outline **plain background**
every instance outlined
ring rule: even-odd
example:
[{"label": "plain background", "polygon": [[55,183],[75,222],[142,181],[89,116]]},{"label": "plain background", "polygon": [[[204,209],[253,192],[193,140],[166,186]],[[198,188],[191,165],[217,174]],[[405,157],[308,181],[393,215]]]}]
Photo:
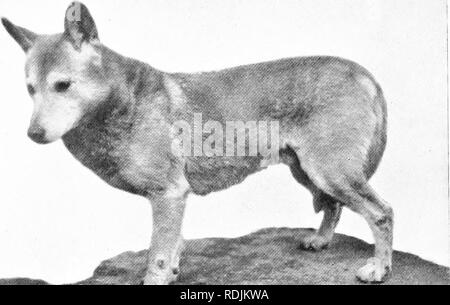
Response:
[{"label": "plain background", "polygon": [[[211,70],[291,56],[330,55],[345,57],[358,62],[370,70],[381,84],[388,102],[389,120],[388,146],[380,167],[372,180],[372,185],[395,209],[395,248],[413,253],[437,263],[448,265],[447,148],[446,59],[446,13],[444,0],[382,0],[320,0],[246,1],[228,0],[90,1],[86,3],[95,18],[102,42],[122,54],[139,59],[165,71],[192,71]],[[139,250],[149,246],[151,231],[151,208],[145,199],[113,189],[80,164],[66,151],[61,142],[46,147],[35,144],[25,136],[33,104],[25,89],[23,69],[24,54],[2,28],[0,32],[0,98],[1,102],[0,121],[0,278],[21,276],[41,278],[54,283],[66,283],[88,277],[100,261],[128,250]],[[225,191],[204,197],[190,196],[185,220],[184,234],[187,239],[214,236],[230,237],[243,235],[265,227],[317,227],[322,216],[314,214],[310,194],[292,179],[286,167],[278,166],[250,177],[242,184]],[[0,1],[0,13],[20,25],[40,33],[62,32],[64,13],[69,1]],[[373,242],[367,223],[362,218],[346,209],[337,231]]]}]

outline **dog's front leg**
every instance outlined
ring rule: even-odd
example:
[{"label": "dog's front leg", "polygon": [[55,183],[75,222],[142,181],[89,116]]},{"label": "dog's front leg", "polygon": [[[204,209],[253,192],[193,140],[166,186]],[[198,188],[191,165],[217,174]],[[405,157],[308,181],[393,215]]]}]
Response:
[{"label": "dog's front leg", "polygon": [[164,285],[168,284],[176,279],[179,272],[179,256],[182,249],[182,242],[181,229],[185,206],[186,192],[179,185],[163,195],[157,196],[152,196],[150,199],[152,205],[153,215],[153,226],[152,239],[149,251],[148,260],[148,266],[144,282],[145,285]]}]

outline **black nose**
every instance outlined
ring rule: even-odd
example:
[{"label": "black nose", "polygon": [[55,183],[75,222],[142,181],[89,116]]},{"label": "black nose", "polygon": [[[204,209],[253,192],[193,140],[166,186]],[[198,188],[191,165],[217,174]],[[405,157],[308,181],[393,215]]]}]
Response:
[{"label": "black nose", "polygon": [[46,139],[46,133],[44,129],[40,127],[30,127],[29,131],[28,129],[28,134],[29,138],[33,140],[35,142],[41,144],[45,144],[50,142]]}]

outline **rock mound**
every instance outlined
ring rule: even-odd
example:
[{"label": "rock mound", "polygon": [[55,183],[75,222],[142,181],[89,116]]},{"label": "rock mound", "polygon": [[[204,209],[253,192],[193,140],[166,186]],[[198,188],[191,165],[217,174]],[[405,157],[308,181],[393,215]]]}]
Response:
[{"label": "rock mound", "polygon": [[[231,239],[221,238],[211,238],[186,241],[186,246],[182,256],[181,265],[181,273],[179,279],[175,284],[234,284],[238,285],[269,284],[358,284],[355,275],[356,270],[363,265],[373,252],[373,246],[361,240],[340,234],[336,235],[329,249],[319,252],[311,252],[299,250],[297,246],[303,236],[313,231],[308,229],[269,228],[261,230],[246,236]],[[145,272],[147,250],[136,252],[126,252],[101,263],[94,272],[92,277],[76,284],[88,285],[109,284],[139,284]],[[386,284],[450,284],[448,268],[431,263],[411,254],[395,251],[394,256],[393,276]],[[42,280],[19,279],[0,280],[0,284],[46,284]]]}]

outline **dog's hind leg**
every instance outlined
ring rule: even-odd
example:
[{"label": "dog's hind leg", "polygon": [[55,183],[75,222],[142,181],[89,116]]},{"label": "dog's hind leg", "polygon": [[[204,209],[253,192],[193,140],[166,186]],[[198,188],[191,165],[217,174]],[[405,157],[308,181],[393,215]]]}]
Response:
[{"label": "dog's hind leg", "polygon": [[328,247],[333,237],[335,230],[340,218],[341,214],[342,208],[341,204],[329,196],[321,192],[314,196],[314,207],[319,208],[323,211],[323,218],[320,226],[318,230],[314,233],[305,237],[300,243],[300,248],[306,250],[318,251]]},{"label": "dog's hind leg", "polygon": [[357,275],[358,279],[364,282],[383,282],[389,277],[392,271],[392,254],[393,232],[393,211],[389,204],[388,204],[376,194],[367,182],[360,180],[337,186],[335,183],[332,192],[337,196],[351,209],[357,213],[361,214],[367,221],[372,231],[375,242],[375,251],[374,256],[368,260],[366,265],[359,269]]},{"label": "dog's hind leg", "polygon": [[327,166],[317,166],[311,163],[305,166],[305,170],[310,172],[311,180],[322,190],[365,218],[371,228],[375,242],[375,252],[374,257],[369,259],[366,265],[360,269],[357,274],[358,279],[364,282],[383,282],[391,273],[392,267],[393,213],[392,208],[376,194],[369,185],[365,176],[349,169],[342,164],[336,166],[328,164]]},{"label": "dog's hind leg", "polygon": [[[390,275],[392,266],[393,214],[392,208],[375,193],[368,183],[368,176],[365,170],[368,161],[367,152],[373,132],[369,129],[371,125],[369,120],[338,121],[333,125],[333,120],[329,119],[325,124],[318,124],[305,128],[298,133],[298,143],[291,142],[296,145],[290,145],[296,154],[304,176],[308,178],[309,184],[305,184],[315,194],[322,192],[364,217],[372,230],[375,242],[375,252],[374,257],[368,260],[367,264],[358,271],[357,276],[363,282],[382,282]],[[337,220],[338,212],[332,213],[326,212],[325,217]],[[333,227],[324,222],[325,231]],[[354,129],[346,125],[356,125]],[[320,130],[322,125],[327,127]]]},{"label": "dog's hind leg", "polygon": [[369,259],[367,263],[364,267],[360,268],[357,274],[358,279],[364,282],[382,282],[389,277],[392,271],[392,254],[393,232],[393,211],[390,205],[378,196],[368,184],[364,184],[356,189],[360,199],[357,199],[348,206],[356,212],[361,214],[367,221],[373,233],[375,241],[375,253],[374,257]]},{"label": "dog's hind leg", "polygon": [[336,200],[319,189],[309,178],[307,173],[302,168],[299,160],[295,152],[289,147],[281,152],[283,161],[290,167],[292,175],[297,181],[308,189],[313,194],[313,202],[314,208],[317,213],[323,210],[323,217],[322,222],[318,230],[312,234],[306,236],[300,243],[299,248],[306,250],[320,251],[321,250],[327,248],[333,237],[335,229],[339,221],[342,209],[342,205]]}]

